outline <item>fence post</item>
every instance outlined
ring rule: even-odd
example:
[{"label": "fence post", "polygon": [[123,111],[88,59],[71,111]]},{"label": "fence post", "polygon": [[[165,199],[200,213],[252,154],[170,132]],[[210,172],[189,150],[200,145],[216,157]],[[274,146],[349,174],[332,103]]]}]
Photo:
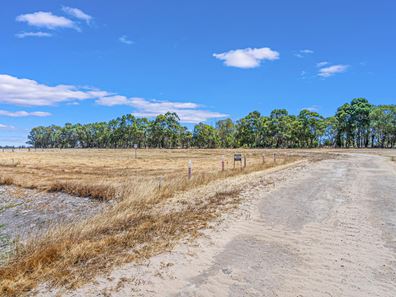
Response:
[{"label": "fence post", "polygon": [[262,158],[262,164],[265,164],[265,155],[263,153]]},{"label": "fence post", "polygon": [[274,163],[276,163],[276,154],[274,152],[273,157]]},{"label": "fence post", "polygon": [[246,168],[247,158],[246,159],[246,154],[244,154],[243,160],[244,158],[244,163],[243,167]]},{"label": "fence post", "polygon": [[222,165],[222,171],[226,170],[225,169],[225,163],[223,162],[225,162],[224,158],[225,160],[224,155],[222,155],[222,159],[221,163]]},{"label": "fence post", "polygon": [[190,159],[188,162],[188,179],[191,179],[192,177],[192,162]]},{"label": "fence post", "polygon": [[137,151],[138,145],[136,144],[134,144],[135,155],[135,159],[137,159]]}]

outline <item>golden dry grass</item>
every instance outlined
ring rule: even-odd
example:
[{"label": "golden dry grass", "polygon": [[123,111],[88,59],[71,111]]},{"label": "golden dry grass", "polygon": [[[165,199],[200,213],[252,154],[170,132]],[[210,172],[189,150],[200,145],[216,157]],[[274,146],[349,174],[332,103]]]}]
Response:
[{"label": "golden dry grass", "polygon": [[[138,159],[134,159],[133,152],[125,150],[51,150],[42,152],[17,152],[0,154],[1,181],[21,186],[46,190],[60,190],[75,194],[105,199],[118,198],[116,203],[98,215],[81,222],[53,228],[42,237],[33,239],[26,244],[17,246],[15,255],[7,264],[0,268],[0,294],[7,296],[19,296],[31,290],[41,283],[57,286],[75,287],[93,279],[96,274],[122,263],[144,259],[173,246],[177,240],[188,235],[193,236],[222,210],[228,209],[238,203],[238,189],[210,193],[200,200],[195,202],[195,196],[185,202],[185,206],[170,205],[170,197],[178,192],[188,190],[215,180],[255,171],[294,161],[300,157],[277,152],[277,163],[273,161],[273,151],[254,150],[244,151],[248,158],[247,166],[244,170],[238,169],[233,170],[232,154],[236,151],[230,150],[142,150],[138,152]],[[193,162],[193,179],[187,180],[187,163],[190,158]],[[226,155],[226,171],[221,171],[221,155]],[[262,163],[264,153],[266,163]]]},{"label": "golden dry grass", "polygon": [[[187,174],[188,160],[192,160],[194,174],[209,173],[217,173],[221,167],[221,157],[225,156],[225,170],[233,168],[233,154],[236,150],[164,150],[146,149],[138,150],[138,158],[134,159],[134,150],[86,149],[66,149],[62,150],[55,149],[51,150],[12,151],[0,152],[0,184],[12,184],[27,188],[36,188],[40,190],[55,191],[62,191],[79,196],[90,196],[95,198],[110,199],[121,195],[123,187],[147,182],[155,179],[159,181],[161,177],[167,180],[183,177]],[[273,152],[261,150],[241,150],[247,157],[247,166],[262,164],[263,153],[267,163],[271,163],[273,159]],[[283,153],[278,153],[278,161],[282,161]]]}]

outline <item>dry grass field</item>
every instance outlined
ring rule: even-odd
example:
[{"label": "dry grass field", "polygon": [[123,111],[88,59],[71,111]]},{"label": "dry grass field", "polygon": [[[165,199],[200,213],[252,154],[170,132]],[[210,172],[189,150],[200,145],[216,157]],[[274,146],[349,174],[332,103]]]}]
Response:
[{"label": "dry grass field", "polygon": [[[117,264],[146,258],[171,247],[178,239],[188,236],[193,236],[222,210],[226,210],[237,204],[239,189],[230,187],[205,195],[205,200],[195,201],[193,196],[179,204],[174,204],[171,199],[175,194],[204,185],[212,181],[243,174],[293,162],[308,156],[302,152],[263,150],[240,150],[247,158],[247,167],[242,169],[239,164],[233,169],[233,155],[236,150],[138,150],[136,160],[133,150],[35,150],[30,151],[0,152],[0,184],[8,184],[47,191],[62,191],[79,196],[86,196],[99,199],[115,199],[111,205],[102,212],[92,217],[70,224],[50,228],[47,233],[39,237],[34,237],[26,243],[16,245],[14,254],[6,264],[0,267],[0,294],[8,296],[19,296],[31,290],[41,283],[71,287],[76,287],[93,278],[98,272],[106,270]],[[193,172],[191,180],[187,176],[189,159],[192,161]],[[225,170],[221,170],[221,161],[224,154]]]},{"label": "dry grass field", "polygon": [[[0,184],[11,184],[27,188],[35,188],[48,191],[61,191],[79,196],[89,196],[94,198],[109,199],[121,196],[126,187],[129,188],[142,183],[171,183],[185,179],[187,175],[188,161],[192,160],[193,175],[197,176],[218,174],[221,169],[221,160],[224,155],[225,170],[229,175],[233,165],[233,153],[240,152],[247,156],[247,170],[263,166],[263,155],[265,163],[264,167],[273,165],[273,151],[267,150],[176,150],[138,150],[136,160],[134,150],[84,149],[85,150],[72,149],[56,150],[40,150],[34,151],[20,150],[0,152]],[[283,162],[285,157],[290,160],[290,153],[278,152],[276,157],[278,164]],[[240,162],[235,166],[240,169]]]}]

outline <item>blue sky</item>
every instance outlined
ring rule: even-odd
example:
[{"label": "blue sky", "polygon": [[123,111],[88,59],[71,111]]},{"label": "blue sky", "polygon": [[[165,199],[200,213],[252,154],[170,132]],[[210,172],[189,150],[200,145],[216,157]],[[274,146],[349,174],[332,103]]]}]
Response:
[{"label": "blue sky", "polygon": [[267,114],[274,108],[286,108],[295,115],[303,108],[311,108],[326,116],[332,115],[338,106],[355,97],[365,97],[375,104],[396,104],[395,85],[396,53],[396,2],[388,0],[366,1],[325,0],[231,1],[162,1],[158,0],[130,1],[64,1],[46,0],[26,1],[4,0],[0,13],[0,144],[23,144],[30,129],[38,125],[101,121],[106,121],[126,113],[133,113],[139,116],[153,116],[166,110],[177,111],[186,125],[201,121],[214,124],[216,120],[225,116],[237,119],[254,110]]}]

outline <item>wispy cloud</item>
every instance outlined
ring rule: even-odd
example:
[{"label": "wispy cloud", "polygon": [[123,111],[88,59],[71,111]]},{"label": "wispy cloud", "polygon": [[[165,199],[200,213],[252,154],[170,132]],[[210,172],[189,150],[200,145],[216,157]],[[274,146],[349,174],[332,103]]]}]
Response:
[{"label": "wispy cloud", "polygon": [[96,101],[98,104],[108,106],[123,105],[132,107],[136,109],[132,114],[143,117],[154,117],[160,114],[163,114],[167,112],[176,112],[179,116],[181,121],[187,123],[197,123],[206,121],[210,119],[226,117],[227,114],[205,110],[198,104],[191,102],[177,102],[167,101],[149,100],[142,98],[129,98],[122,96],[114,96],[110,97],[101,98]]},{"label": "wispy cloud", "polygon": [[119,37],[119,41],[122,43],[129,45],[133,44],[134,42],[129,39],[128,38],[126,35],[122,35],[124,36]]},{"label": "wispy cloud", "polygon": [[39,82],[33,80],[20,78],[4,74],[0,74],[0,103],[25,106],[48,106],[57,104],[57,103],[80,100],[93,99],[113,95],[107,92],[91,88],[83,88],[71,85],[62,85],[50,86],[38,83]]},{"label": "wispy cloud", "polygon": [[247,68],[255,68],[260,66],[262,61],[267,60],[273,61],[279,59],[279,53],[267,47],[263,48],[250,48],[231,50],[227,52],[217,54],[217,53],[213,54],[214,57],[220,60],[223,60],[226,66],[249,69]]},{"label": "wispy cloud", "polygon": [[320,61],[322,62],[318,62],[316,65],[316,67],[320,68],[325,66],[329,64],[329,62],[327,61]]},{"label": "wispy cloud", "polygon": [[64,6],[63,5],[62,9],[65,13],[73,17],[86,22],[89,25],[93,18],[92,16],[87,14],[81,10],[81,9]]},{"label": "wispy cloud", "polygon": [[300,75],[301,79],[306,79],[307,72],[304,70],[300,72]]},{"label": "wispy cloud", "polygon": [[314,52],[314,51],[310,49],[302,49],[304,50],[300,50],[296,53],[294,55],[299,58],[302,58],[307,55],[315,53]]},{"label": "wispy cloud", "polygon": [[30,112],[24,111],[17,111],[13,112],[4,110],[0,110],[0,116],[17,117],[26,117],[30,116],[39,117],[46,117],[51,115],[51,113],[39,111]]},{"label": "wispy cloud", "polygon": [[304,49],[299,51],[301,52],[299,53],[308,54],[312,54],[315,52],[313,50],[309,49]]},{"label": "wispy cloud", "polygon": [[39,31],[40,32],[23,32],[15,34],[15,35],[17,38],[34,37],[52,37],[52,34],[47,32],[43,32]]},{"label": "wispy cloud", "polygon": [[348,69],[349,65],[345,65],[340,64],[336,65],[333,65],[328,67],[322,68],[319,71],[318,76],[325,77],[325,78],[328,77],[332,76],[338,73],[342,73],[346,71]]},{"label": "wispy cloud", "polygon": [[62,16],[58,16],[51,13],[52,12],[46,12],[41,11],[37,12],[31,13],[17,16],[16,20],[20,22],[26,22],[29,26],[42,27],[50,29],[65,28],[71,28],[79,30],[78,26],[71,20]]},{"label": "wispy cloud", "polygon": [[307,110],[313,112],[318,112],[319,110],[319,106],[315,105],[307,107],[300,108],[302,109],[300,110]]},{"label": "wispy cloud", "polygon": [[7,130],[12,130],[16,128],[14,126],[2,124],[0,122],[0,129]]}]

